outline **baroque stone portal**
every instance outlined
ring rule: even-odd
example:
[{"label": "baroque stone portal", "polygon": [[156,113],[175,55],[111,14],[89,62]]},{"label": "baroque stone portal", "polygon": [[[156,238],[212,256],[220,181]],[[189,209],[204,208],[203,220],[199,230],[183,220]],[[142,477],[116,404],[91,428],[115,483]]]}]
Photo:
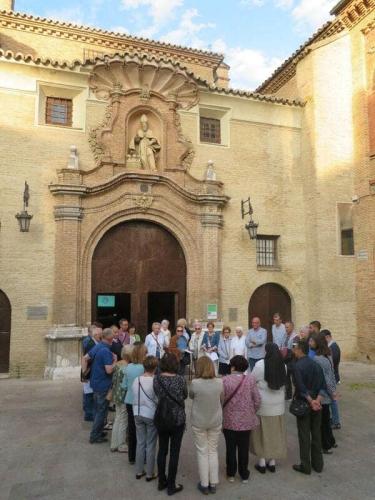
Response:
[{"label": "baroque stone portal", "polygon": [[139,160],[141,168],[156,171],[156,154],[160,151],[161,147],[158,139],[154,136],[153,132],[149,127],[148,118],[146,114],[142,114],[140,121],[141,126],[136,134],[131,140],[129,146],[129,154],[132,162]]}]

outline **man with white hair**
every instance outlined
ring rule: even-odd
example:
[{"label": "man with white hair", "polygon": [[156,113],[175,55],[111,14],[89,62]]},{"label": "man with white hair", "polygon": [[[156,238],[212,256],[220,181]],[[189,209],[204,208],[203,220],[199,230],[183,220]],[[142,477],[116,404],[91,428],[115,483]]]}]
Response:
[{"label": "man with white hair", "polygon": [[233,356],[239,355],[244,357],[247,358],[246,336],[244,334],[243,329],[241,326],[237,326],[235,330],[235,334],[232,339],[231,346],[231,351],[230,358],[235,357]]}]

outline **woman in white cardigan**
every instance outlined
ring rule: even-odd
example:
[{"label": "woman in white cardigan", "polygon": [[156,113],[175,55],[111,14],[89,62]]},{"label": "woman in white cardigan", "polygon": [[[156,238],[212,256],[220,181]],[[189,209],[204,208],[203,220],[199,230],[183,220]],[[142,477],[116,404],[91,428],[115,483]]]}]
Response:
[{"label": "woman in white cardigan", "polygon": [[265,358],[257,363],[252,373],[256,380],[257,386],[261,396],[261,406],[257,414],[260,420],[260,425],[251,434],[251,441],[250,448],[252,453],[258,457],[258,462],[254,468],[264,475],[267,469],[271,472],[276,472],[276,464],[275,459],[281,459],[286,457],[287,450],[285,418],[285,397],[286,367],[279,349],[277,345],[273,343],[268,343],[265,347]]}]

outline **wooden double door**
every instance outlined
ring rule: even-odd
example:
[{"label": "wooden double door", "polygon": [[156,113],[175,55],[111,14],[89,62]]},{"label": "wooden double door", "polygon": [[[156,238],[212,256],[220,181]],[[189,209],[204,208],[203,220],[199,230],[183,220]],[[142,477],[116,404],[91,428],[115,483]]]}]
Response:
[{"label": "wooden double door", "polygon": [[8,298],[5,293],[0,290],[0,373],[8,373],[9,369],[10,346],[11,324],[11,307],[10,302]]},{"label": "wooden double door", "polygon": [[279,285],[274,283],[266,283],[255,290],[249,302],[249,328],[251,328],[251,321],[254,316],[260,317],[262,327],[266,328],[268,333],[268,339],[271,340],[272,327],[273,321],[273,316],[276,312],[280,314],[283,322],[292,320],[291,313],[291,298],[285,289]]},{"label": "wooden double door", "polygon": [[186,317],[186,264],[183,250],[174,236],[160,225],[145,221],[131,221],[114,226],[105,234],[96,247],[92,262],[92,321],[99,320],[107,327],[124,317],[136,325],[138,333],[143,337],[150,331],[152,322],[168,318],[173,329],[178,317]]}]

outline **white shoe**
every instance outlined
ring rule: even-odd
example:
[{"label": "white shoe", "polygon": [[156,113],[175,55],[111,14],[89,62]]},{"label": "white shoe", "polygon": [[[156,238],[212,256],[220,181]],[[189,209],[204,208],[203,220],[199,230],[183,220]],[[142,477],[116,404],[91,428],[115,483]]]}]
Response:
[{"label": "white shoe", "polygon": [[230,483],[234,483],[235,479],[234,477],[229,477],[227,478]]},{"label": "white shoe", "polygon": [[249,481],[247,479],[245,480],[246,479],[242,480],[242,484],[248,484]]}]

